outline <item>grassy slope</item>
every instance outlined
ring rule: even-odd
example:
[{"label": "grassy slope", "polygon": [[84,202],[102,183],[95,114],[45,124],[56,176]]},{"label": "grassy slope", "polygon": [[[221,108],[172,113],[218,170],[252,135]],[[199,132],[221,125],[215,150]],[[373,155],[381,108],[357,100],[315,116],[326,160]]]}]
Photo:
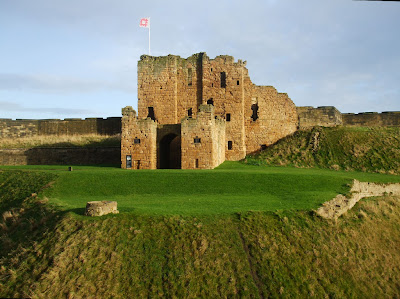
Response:
[{"label": "grassy slope", "polygon": [[[338,128],[316,128],[312,130],[302,131],[298,131],[293,135],[283,139],[259,154],[247,157],[247,162],[251,164],[263,163],[267,165],[291,165],[303,167],[319,167],[323,168],[351,170],[399,174],[400,172],[400,128],[336,127]],[[313,137],[319,134],[318,143],[316,146]]]},{"label": "grassy slope", "polygon": [[[2,213],[13,205],[16,217],[1,222],[0,297],[19,297],[73,298],[92,297],[102,298],[151,297],[250,297],[357,297],[361,298],[400,297],[400,263],[400,199],[388,198],[360,202],[350,213],[336,223],[325,221],[311,213],[298,211],[262,212],[245,212],[222,216],[152,216],[128,213],[91,219],[71,213],[57,212],[30,195],[53,178],[48,172],[34,173],[4,172],[0,174],[2,187],[0,193]],[[19,230],[24,233],[15,235]]]}]

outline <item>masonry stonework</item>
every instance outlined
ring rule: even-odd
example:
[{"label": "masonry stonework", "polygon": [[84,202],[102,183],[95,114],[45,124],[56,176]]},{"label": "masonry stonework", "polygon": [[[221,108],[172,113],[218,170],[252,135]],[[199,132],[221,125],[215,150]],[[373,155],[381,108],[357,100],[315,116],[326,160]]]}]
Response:
[{"label": "masonry stonework", "polygon": [[110,117],[106,119],[100,118],[72,119],[66,119],[62,120],[58,119],[29,120],[25,119],[19,119],[15,120],[7,119],[0,119],[0,138],[17,138],[41,136],[56,135],[83,135],[88,134],[109,135],[113,135],[121,133],[121,117]]},{"label": "masonry stonework", "polygon": [[122,109],[122,124],[121,147],[121,168],[144,169],[156,169],[156,164],[157,160],[156,155],[156,139],[157,125],[155,121],[149,118],[139,120],[136,116],[136,112],[129,106]]},{"label": "masonry stonework", "polygon": [[332,106],[323,106],[316,108],[309,106],[305,106],[303,107],[297,107],[298,120],[300,129],[304,129],[309,128],[316,126],[330,127],[339,126],[343,124],[343,119],[342,115],[339,110]]},{"label": "masonry stonework", "polygon": [[[245,62],[239,60],[235,62],[233,57],[224,55],[211,59],[203,52],[184,59],[178,56],[170,55],[163,57],[155,57],[143,55],[138,63],[138,117],[133,111],[129,115],[123,112],[122,125],[122,149],[121,160],[123,168],[182,168],[186,169],[205,168],[214,168],[226,160],[240,160],[250,153],[272,144],[297,130],[298,118],[295,105],[286,94],[277,92],[275,88],[268,86],[256,86],[251,82]],[[145,120],[152,123],[159,128],[153,138],[157,141],[148,150],[144,149],[144,144],[132,145],[132,138],[138,138],[140,123]],[[138,167],[125,163],[130,157],[134,161],[140,161]],[[162,138],[158,136],[165,129],[171,131]],[[173,131],[173,125],[179,125],[180,131]],[[139,151],[132,151],[135,147]]]}]

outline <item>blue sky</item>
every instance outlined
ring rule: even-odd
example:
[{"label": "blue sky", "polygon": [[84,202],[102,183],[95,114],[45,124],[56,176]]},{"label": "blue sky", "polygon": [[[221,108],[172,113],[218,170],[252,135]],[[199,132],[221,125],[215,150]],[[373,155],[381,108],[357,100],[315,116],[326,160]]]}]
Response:
[{"label": "blue sky", "polygon": [[400,111],[400,2],[335,0],[248,0],[244,1],[228,0],[179,1],[89,0],[0,0],[0,118],[75,118],[120,116],[122,107],[129,105],[137,108],[137,62],[141,55],[148,53],[148,30],[139,27],[139,18],[151,16],[151,54],[157,56],[172,54],[186,57],[199,52],[206,52],[210,58],[224,54],[247,61],[250,77],[256,85],[273,85],[281,92],[286,92],[297,106],[336,106],[341,112],[388,111]]}]

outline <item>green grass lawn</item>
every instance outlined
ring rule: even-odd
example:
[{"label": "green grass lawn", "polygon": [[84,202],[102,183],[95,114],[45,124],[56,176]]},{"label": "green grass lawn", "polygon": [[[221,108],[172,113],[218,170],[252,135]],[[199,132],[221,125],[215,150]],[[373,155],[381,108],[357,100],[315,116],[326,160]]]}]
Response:
[{"label": "green grass lawn", "polygon": [[148,215],[220,215],[248,211],[305,210],[316,209],[322,203],[331,199],[340,193],[344,194],[349,191],[349,185],[354,178],[363,181],[386,182],[400,182],[400,176],[354,172],[335,171],[320,169],[305,169],[289,167],[274,167],[252,166],[237,162],[226,162],[214,170],[125,170],[114,167],[94,167],[76,166],[72,172],[67,171],[67,166],[38,166],[0,167],[4,169],[15,169],[49,171],[57,174],[58,178],[54,186],[44,192],[50,203],[58,206],[64,210],[69,210],[78,214],[83,213],[86,202],[98,200],[117,200],[119,212],[130,212]]}]

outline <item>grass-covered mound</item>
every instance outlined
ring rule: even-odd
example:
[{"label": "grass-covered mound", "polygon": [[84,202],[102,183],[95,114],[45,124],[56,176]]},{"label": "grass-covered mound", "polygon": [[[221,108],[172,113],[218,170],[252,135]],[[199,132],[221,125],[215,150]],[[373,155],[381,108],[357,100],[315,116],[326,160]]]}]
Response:
[{"label": "grass-covered mound", "polygon": [[[307,211],[246,212],[206,215],[148,215],[141,213],[129,212],[97,218],[87,218],[68,212],[55,210],[32,194],[40,191],[41,187],[54,179],[54,175],[46,171],[41,173],[6,171],[0,173],[1,194],[0,199],[1,214],[13,210],[15,217],[0,220],[1,224],[0,297],[90,298],[197,297],[209,298],[226,297],[266,298],[271,297],[351,297],[366,298],[399,297],[400,265],[400,200],[395,198],[382,198],[374,200],[362,201],[347,215],[339,219],[337,223],[324,220]],[[60,174],[56,185],[64,178]]]},{"label": "grass-covered mound", "polygon": [[253,155],[246,157],[246,162],[250,164],[283,165],[291,165],[299,167],[315,167],[335,169],[352,170],[398,174],[400,173],[400,128],[380,127],[344,127],[326,128],[318,127],[311,130],[298,131],[292,135],[285,138],[258,154]]}]

